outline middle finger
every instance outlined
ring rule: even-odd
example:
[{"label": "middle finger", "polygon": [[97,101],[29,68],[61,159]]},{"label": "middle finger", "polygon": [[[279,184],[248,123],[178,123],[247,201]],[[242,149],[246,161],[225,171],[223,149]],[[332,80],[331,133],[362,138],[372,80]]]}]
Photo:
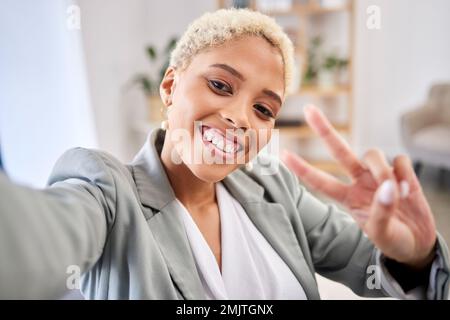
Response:
[{"label": "middle finger", "polygon": [[320,110],[311,105],[305,108],[305,117],[308,124],[324,141],[335,159],[346,169],[353,178],[357,177],[364,171],[364,167],[356,156],[351,150],[347,143],[339,134]]}]

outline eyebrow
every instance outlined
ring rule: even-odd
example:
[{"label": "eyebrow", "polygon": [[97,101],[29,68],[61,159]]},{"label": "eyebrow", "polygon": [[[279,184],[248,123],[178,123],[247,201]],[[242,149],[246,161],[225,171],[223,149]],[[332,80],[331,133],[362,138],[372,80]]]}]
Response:
[{"label": "eyebrow", "polygon": [[210,65],[210,67],[220,68],[226,71],[227,71],[236,77],[243,81],[245,81],[246,80],[244,76],[239,72],[237,70],[226,64],[212,64],[214,65]]},{"label": "eyebrow", "polygon": [[264,94],[270,98],[271,98],[277,102],[280,104],[278,105],[282,105],[282,101],[279,95],[272,91],[267,89],[263,89],[263,94]]},{"label": "eyebrow", "polygon": [[[220,68],[230,73],[241,80],[244,81],[246,80],[244,76],[242,74],[232,67],[226,64],[212,64],[214,65],[210,65],[210,67]],[[282,104],[282,100],[279,95],[272,91],[267,89],[263,89],[263,94],[279,103],[281,106]]]}]

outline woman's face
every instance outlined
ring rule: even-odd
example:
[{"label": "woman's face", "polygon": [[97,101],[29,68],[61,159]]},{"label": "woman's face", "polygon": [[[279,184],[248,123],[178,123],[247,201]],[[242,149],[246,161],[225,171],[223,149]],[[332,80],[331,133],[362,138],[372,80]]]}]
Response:
[{"label": "woman's face", "polygon": [[222,46],[209,49],[196,55],[186,69],[182,71],[169,68],[161,85],[161,93],[168,109],[169,128],[165,139],[170,139],[169,145],[173,146],[172,158],[175,162],[180,160],[201,180],[213,182],[222,180],[225,176],[250,159],[266,145],[270,139],[275,119],[281,108],[284,97],[284,70],[281,54],[263,38],[247,36],[227,43]]}]

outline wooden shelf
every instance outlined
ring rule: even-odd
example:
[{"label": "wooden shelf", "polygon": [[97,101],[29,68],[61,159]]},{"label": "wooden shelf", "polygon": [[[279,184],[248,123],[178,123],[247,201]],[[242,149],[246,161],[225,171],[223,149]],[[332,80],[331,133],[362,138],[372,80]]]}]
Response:
[{"label": "wooden shelf", "polygon": [[349,5],[343,5],[339,6],[326,8],[328,7],[314,6],[306,6],[305,8],[301,8],[300,11],[307,15],[316,15],[334,13],[344,12],[348,12],[350,8],[349,9]]},{"label": "wooden shelf", "polygon": [[[314,131],[307,125],[305,124],[306,125],[292,126],[281,126],[274,128],[280,130],[280,134],[282,135],[289,136],[302,139],[314,137],[318,137]],[[349,134],[351,131],[349,125],[343,124],[333,124],[333,126],[339,133],[344,134]]]},{"label": "wooden shelf", "polygon": [[290,94],[290,96],[310,95],[315,96],[336,96],[340,95],[349,94],[351,93],[351,88],[348,86],[336,86],[328,88],[327,87],[313,86],[304,86],[298,91]]},{"label": "wooden shelf", "polygon": [[292,8],[288,10],[257,10],[260,12],[266,15],[273,16],[289,16],[298,15],[299,13],[299,12],[295,7],[297,6],[292,6]]}]

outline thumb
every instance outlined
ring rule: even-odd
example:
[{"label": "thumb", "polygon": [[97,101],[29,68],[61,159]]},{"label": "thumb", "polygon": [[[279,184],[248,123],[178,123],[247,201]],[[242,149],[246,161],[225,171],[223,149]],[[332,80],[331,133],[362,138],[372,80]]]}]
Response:
[{"label": "thumb", "polygon": [[372,204],[372,208],[370,218],[371,222],[373,222],[373,225],[384,229],[389,221],[395,210],[397,206],[399,194],[398,193],[398,189],[396,181],[390,179],[384,181],[380,186],[377,191]]}]

